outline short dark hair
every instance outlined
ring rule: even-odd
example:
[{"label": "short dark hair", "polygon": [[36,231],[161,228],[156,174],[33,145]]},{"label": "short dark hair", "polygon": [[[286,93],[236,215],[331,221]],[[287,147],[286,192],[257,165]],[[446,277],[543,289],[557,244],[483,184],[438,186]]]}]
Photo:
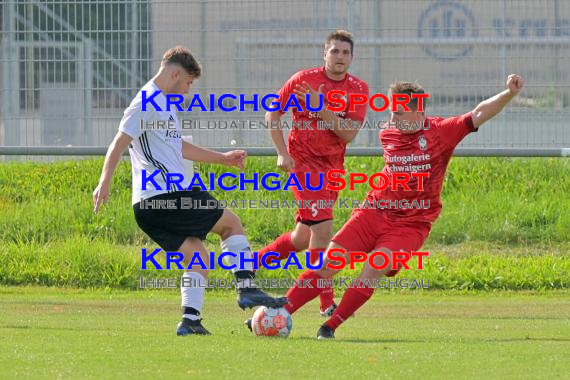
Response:
[{"label": "short dark hair", "polygon": [[[414,110],[418,110],[418,98],[411,98],[411,94],[423,94],[426,92],[421,85],[416,82],[396,81],[390,85],[389,90],[389,95],[396,94],[405,94],[410,96],[410,102],[407,104],[410,109]],[[427,99],[423,98],[423,109],[425,110],[427,103]]]},{"label": "short dark hair", "polygon": [[201,66],[193,56],[188,48],[181,46],[175,46],[164,53],[162,60],[162,64],[177,64],[181,66],[185,71],[195,79],[200,78],[202,70]]},{"label": "short dark hair", "polygon": [[325,50],[327,50],[329,45],[330,45],[331,41],[335,40],[349,43],[351,48],[351,55],[353,55],[354,44],[353,37],[352,33],[349,32],[345,30],[336,30],[328,35],[325,44]]}]

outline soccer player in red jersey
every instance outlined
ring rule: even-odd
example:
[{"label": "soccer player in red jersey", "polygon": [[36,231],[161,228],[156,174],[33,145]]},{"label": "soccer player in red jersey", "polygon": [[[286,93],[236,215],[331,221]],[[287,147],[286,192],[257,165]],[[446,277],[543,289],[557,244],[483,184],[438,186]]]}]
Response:
[{"label": "soccer player in red jersey", "polygon": [[[424,191],[418,191],[418,178],[413,178],[407,184],[411,190],[407,191],[400,186],[395,191],[389,186],[382,191],[371,190],[367,196],[369,200],[430,200],[430,209],[383,209],[377,208],[355,209],[350,219],[332,239],[327,249],[343,249],[347,251],[384,252],[390,257],[392,251],[418,251],[428,236],[433,222],[437,219],[442,207],[440,196],[446,170],[454,150],[463,138],[499,113],[523,88],[523,80],[520,76],[513,74],[508,76],[505,90],[477,105],[472,111],[460,116],[447,118],[435,117],[426,117],[425,112],[419,112],[417,101],[408,103],[409,112],[403,112],[401,105],[396,112],[392,112],[390,122],[425,123],[423,128],[407,130],[390,127],[380,132],[380,142],[384,150],[385,165],[382,171],[391,179],[391,173],[425,172],[429,174],[429,178],[423,178]],[[384,276],[394,276],[402,266],[398,263],[398,270],[391,270],[391,264],[382,270],[376,270],[366,262],[359,277],[360,283],[347,289],[338,307],[333,314],[320,328],[317,334],[318,339],[333,339],[336,328],[345,321],[373,295],[374,287],[362,286],[367,279],[370,283]],[[327,268],[328,262],[338,266],[337,261],[325,258],[322,268],[315,271],[307,269],[298,279],[308,281],[313,287],[292,287],[287,294],[289,302],[285,307],[291,314],[324,291],[317,286],[318,279],[330,279],[339,271]],[[397,82],[390,87],[391,94],[402,94],[425,93],[417,83]],[[385,264],[379,255],[373,263],[377,266]]]},{"label": "soccer player in red jersey", "polygon": [[[310,248],[311,262],[316,262],[329,243],[332,235],[333,217],[332,207],[324,208],[317,207],[317,200],[335,203],[339,192],[326,189],[326,172],[332,169],[343,169],[344,157],[347,143],[354,139],[359,130],[346,128],[353,121],[363,122],[367,111],[367,105],[357,105],[354,111],[350,112],[348,101],[345,110],[334,113],[326,109],[326,96],[329,91],[335,90],[346,91],[346,95],[354,93],[369,95],[368,84],[348,72],[353,56],[353,41],[351,33],[343,30],[337,30],[328,36],[325,43],[324,58],[325,66],[300,71],[293,75],[281,88],[278,93],[282,107],[280,111],[268,112],[265,117],[266,122],[279,123],[284,113],[282,110],[290,96],[295,94],[303,109],[293,108],[292,120],[302,127],[293,129],[289,135],[287,148],[282,129],[270,129],[270,137],[278,153],[277,166],[283,170],[296,174],[304,191],[299,191],[296,187],[292,188],[295,198],[301,201],[310,201],[311,209],[297,209],[295,229],[280,236],[273,242],[259,251],[261,269],[261,257],[268,252],[277,252],[279,261],[286,258],[292,253]],[[321,303],[320,308],[322,316],[330,316],[335,307],[333,289],[330,288],[320,294]],[[309,99],[313,109],[319,106],[319,94],[323,96],[322,109],[317,112],[309,112],[305,106],[306,96],[309,92],[309,87],[315,89]],[[317,191],[306,190],[306,173],[310,173],[310,185],[315,186],[319,184],[319,173],[323,173],[322,189]],[[318,129],[321,122],[331,123],[332,129]]]}]

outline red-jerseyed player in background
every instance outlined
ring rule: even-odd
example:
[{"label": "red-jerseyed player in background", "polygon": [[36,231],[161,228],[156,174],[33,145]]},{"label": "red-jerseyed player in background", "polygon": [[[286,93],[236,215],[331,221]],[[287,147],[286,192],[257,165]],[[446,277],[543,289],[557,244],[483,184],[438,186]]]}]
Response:
[{"label": "red-jerseyed player in background", "polygon": [[[387,253],[391,257],[390,252],[403,250],[409,252],[419,250],[428,236],[432,224],[438,216],[442,207],[440,195],[446,170],[454,149],[465,136],[476,131],[485,122],[499,113],[523,87],[523,78],[513,74],[508,76],[506,83],[506,90],[482,102],[472,111],[463,115],[446,119],[439,117],[426,117],[424,112],[417,112],[417,102],[409,104],[410,112],[403,112],[399,107],[398,112],[391,112],[391,121],[429,122],[429,129],[398,130],[394,129],[381,130],[380,141],[384,150],[384,174],[407,172],[414,166],[429,174],[429,178],[424,178],[424,191],[414,191],[417,187],[412,181],[407,184],[413,191],[396,190],[392,191],[390,186],[381,191],[370,191],[367,197],[371,199],[399,200],[403,199],[430,200],[430,209],[417,209],[395,210],[372,208],[354,210],[350,219],[332,239],[327,249],[337,248],[352,251],[374,252],[379,251]],[[320,328],[317,334],[318,339],[327,339],[334,338],[334,331],[372,296],[374,289],[366,286],[357,286],[348,288],[333,315]],[[298,279],[309,281],[314,288],[305,288],[294,287],[288,291],[288,304],[284,307],[292,313],[317,296],[322,290],[317,287],[317,280],[321,278],[328,279],[334,276],[338,271],[326,268],[329,259],[325,258],[322,269],[305,271]],[[366,263],[359,277],[360,280],[368,280],[372,283],[383,276],[393,276],[399,271],[390,269],[391,265],[382,270],[376,270]],[[390,92],[400,94],[425,93],[418,84],[406,82],[396,82],[390,88]],[[379,266],[383,264],[382,258],[378,256],[375,265]]]},{"label": "red-jerseyed player in background", "polygon": [[[302,70],[293,75],[281,88],[278,93],[282,109],[291,94],[296,94],[303,110],[292,109],[292,121],[300,123],[310,121],[309,128],[294,128],[288,136],[288,149],[281,129],[270,130],[270,137],[278,153],[277,167],[295,174],[305,190],[305,173],[311,173],[311,185],[315,186],[319,183],[318,173],[324,173],[322,190],[316,191],[292,189],[296,200],[311,201],[312,209],[297,209],[295,229],[280,236],[273,242],[259,251],[261,269],[261,256],[269,251],[278,253],[278,260],[286,259],[292,252],[298,252],[309,248],[311,255],[311,262],[315,262],[331,241],[333,222],[333,208],[316,208],[317,200],[336,201],[338,197],[338,191],[327,190],[326,172],[332,169],[343,169],[344,158],[347,143],[354,139],[358,131],[339,127],[339,119],[344,119],[351,125],[349,120],[363,123],[368,105],[357,105],[354,112],[349,112],[349,103],[343,111],[334,113],[326,109],[326,96],[329,91],[336,90],[346,91],[346,95],[354,93],[369,95],[368,85],[356,76],[349,74],[348,70],[353,58],[353,41],[351,33],[339,29],[327,37],[324,50],[324,67]],[[329,288],[321,292],[320,307],[321,315],[330,317],[335,307],[333,289]],[[309,86],[315,90],[310,97],[310,102],[314,109],[319,105],[319,94],[323,94],[323,106],[320,112],[310,112],[305,110],[305,95],[309,93]],[[269,122],[279,122],[284,112],[266,112],[265,120]],[[318,129],[318,122],[333,122],[333,129]],[[270,262],[273,256],[265,262]]]}]

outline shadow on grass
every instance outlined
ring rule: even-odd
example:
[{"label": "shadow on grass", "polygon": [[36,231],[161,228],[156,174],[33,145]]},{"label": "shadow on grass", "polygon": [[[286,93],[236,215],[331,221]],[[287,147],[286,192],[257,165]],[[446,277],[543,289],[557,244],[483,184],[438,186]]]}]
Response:
[{"label": "shadow on grass", "polygon": [[[392,343],[398,344],[419,343],[434,343],[438,341],[444,342],[444,340],[437,339],[426,339],[422,340],[410,339],[385,339],[377,338],[357,339],[351,338],[345,339],[341,338],[332,339],[327,341],[339,343],[375,344]],[[455,342],[456,343],[466,343],[470,342],[474,343],[481,342],[497,343],[518,342],[538,341],[551,342],[570,342],[570,338],[560,338],[552,337],[553,338],[544,337],[540,338],[528,337],[522,338],[514,338],[492,339],[484,339],[466,340]],[[292,339],[307,341],[317,341],[317,338],[307,337],[299,337]],[[446,339],[444,339],[448,343],[455,343]],[[384,347],[384,349],[389,349],[389,347]]]},{"label": "shadow on grass", "polygon": [[[330,342],[345,343],[371,344],[394,343],[429,343],[429,340],[423,340],[405,339],[401,340],[395,339],[386,339],[376,338],[358,339],[350,338],[346,339],[340,338],[335,338],[337,339],[325,340]],[[306,337],[292,338],[298,340],[318,341],[316,338]],[[385,349],[389,349],[386,346]]]},{"label": "shadow on grass", "polygon": [[555,338],[557,337],[549,338],[545,337],[541,338],[526,337],[522,338],[515,338],[493,339],[485,339],[484,342],[493,342],[497,343],[504,342],[516,342],[535,341],[556,342],[570,342],[570,338]]}]

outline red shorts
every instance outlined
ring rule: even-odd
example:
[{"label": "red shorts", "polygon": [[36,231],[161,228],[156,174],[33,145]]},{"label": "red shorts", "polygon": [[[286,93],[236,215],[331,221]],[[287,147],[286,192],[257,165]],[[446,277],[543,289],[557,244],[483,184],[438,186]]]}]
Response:
[{"label": "red shorts", "polygon": [[[340,245],[348,251],[361,251],[367,253],[373,252],[382,247],[388,248],[392,251],[404,251],[409,253],[419,250],[429,235],[431,227],[431,223],[427,222],[423,223],[407,223],[390,220],[386,215],[386,211],[377,209],[355,209],[352,214],[349,220],[336,234],[331,240]],[[385,275],[389,277],[395,276],[402,267],[399,263],[399,268],[396,270],[392,270]]]},{"label": "red shorts", "polygon": [[[311,191],[306,188],[306,173],[295,172],[296,176],[304,191],[299,191],[296,186],[291,188],[296,200],[301,201],[305,204],[309,201],[310,207],[302,207],[297,210],[296,219],[296,223],[303,222],[319,222],[333,219],[333,209],[338,197],[338,191],[326,189],[326,187],[329,182],[326,177],[326,173],[322,173],[323,177],[323,184],[321,190]],[[314,187],[318,186],[319,182],[319,173],[310,173],[310,185]]]}]

